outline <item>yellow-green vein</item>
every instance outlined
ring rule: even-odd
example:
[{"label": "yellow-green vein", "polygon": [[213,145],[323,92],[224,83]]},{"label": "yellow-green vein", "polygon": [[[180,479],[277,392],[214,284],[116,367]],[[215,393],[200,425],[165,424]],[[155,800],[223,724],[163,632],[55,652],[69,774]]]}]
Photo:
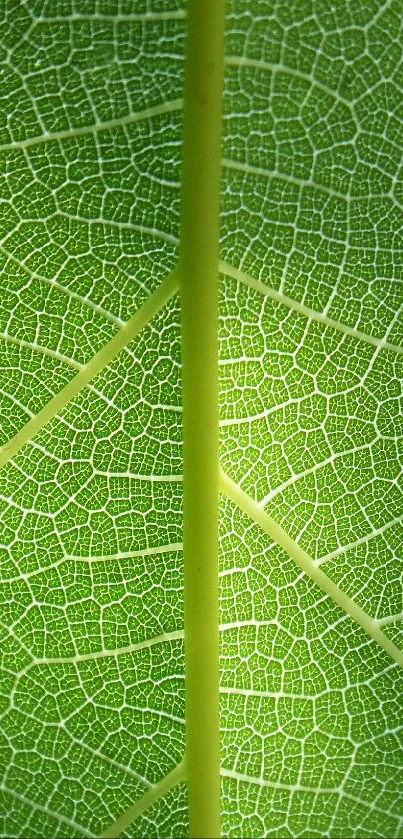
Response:
[{"label": "yellow-green vein", "polygon": [[362,627],[365,631],[396,663],[403,666],[403,653],[384,633],[376,620],[369,615],[318,567],[312,559],[286,532],[279,524],[275,522],[257,502],[249,496],[221,470],[220,475],[220,486],[223,493],[230,499],[265,531],[273,541],[277,543],[313,581],[357,623]]},{"label": "yellow-green vein", "polygon": [[108,343],[98,351],[80,370],[61,391],[54,395],[44,407],[22,427],[18,433],[0,448],[0,469],[16,455],[22,446],[34,438],[47,422],[55,416],[105,367],[118,355],[166,304],[177,291],[178,285],[176,272],[172,271],[156,290],[139,309],[119,330]]},{"label": "yellow-green vein", "polygon": [[113,839],[117,837],[131,825],[133,821],[137,818],[171,789],[179,783],[184,780],[186,772],[185,763],[183,759],[169,774],[153,786],[139,799],[135,802],[122,814],[101,834],[100,839]]}]

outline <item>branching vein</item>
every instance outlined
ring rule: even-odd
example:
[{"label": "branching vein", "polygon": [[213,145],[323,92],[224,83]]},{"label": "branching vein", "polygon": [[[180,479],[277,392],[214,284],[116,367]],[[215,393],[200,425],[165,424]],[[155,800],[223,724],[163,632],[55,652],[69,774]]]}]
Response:
[{"label": "branching vein", "polygon": [[8,149],[13,150],[20,148],[25,148],[43,143],[91,134],[118,127],[128,125],[146,120],[162,114],[175,112],[181,110],[183,106],[183,100],[180,98],[149,107],[141,111],[110,120],[97,122],[91,125],[78,128],[71,128],[51,133],[46,133],[22,140],[0,145],[0,151]]},{"label": "branching vein", "polygon": [[153,786],[138,800],[126,811],[118,817],[114,823],[101,834],[100,839],[112,839],[119,836],[123,832],[131,825],[133,821],[137,818],[172,788],[185,779],[186,773],[185,761],[183,759],[167,776]]},{"label": "branching vein", "polygon": [[22,446],[34,438],[47,422],[58,414],[93,378],[113,360],[124,347],[131,342],[134,338],[164,306],[177,290],[177,280],[176,273],[172,272],[165,279],[155,292],[150,296],[139,310],[124,324],[110,341],[94,355],[90,361],[82,367],[75,377],[43,407],[41,411],[34,417],[10,440],[0,450],[0,469],[16,455]]},{"label": "branching vein", "polygon": [[388,341],[383,338],[379,338],[343,323],[339,322],[320,312],[312,309],[254,278],[245,272],[224,261],[220,261],[220,272],[255,290],[290,309],[298,312],[310,320],[317,321],[338,331],[381,349],[385,349],[399,354],[403,354],[403,347]]},{"label": "branching vein", "polygon": [[403,653],[383,632],[378,622],[364,611],[323,572],[306,552],[287,534],[285,530],[272,519],[260,505],[249,496],[233,481],[224,472],[220,472],[220,483],[222,491],[230,499],[265,531],[273,541],[279,545],[314,582],[358,624],[362,627],[365,631],[399,665],[403,666]]}]

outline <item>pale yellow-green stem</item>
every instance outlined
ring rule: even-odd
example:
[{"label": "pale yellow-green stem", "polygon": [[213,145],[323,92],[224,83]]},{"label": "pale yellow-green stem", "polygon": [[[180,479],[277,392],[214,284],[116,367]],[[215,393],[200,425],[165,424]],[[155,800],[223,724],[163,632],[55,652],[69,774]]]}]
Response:
[{"label": "pale yellow-green stem", "polygon": [[182,322],[184,441],[184,513],[186,761],[191,839],[217,839],[220,834],[219,672],[218,625],[218,285],[222,86],[223,80],[224,0],[189,0],[184,107],[184,132],[179,270]]}]

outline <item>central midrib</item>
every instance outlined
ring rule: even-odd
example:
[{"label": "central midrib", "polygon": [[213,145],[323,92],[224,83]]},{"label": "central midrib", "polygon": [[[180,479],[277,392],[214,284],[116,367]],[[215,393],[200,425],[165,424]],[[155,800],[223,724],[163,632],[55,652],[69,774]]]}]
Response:
[{"label": "central midrib", "polygon": [[185,685],[185,747],[190,839],[217,839],[220,835],[220,758],[219,679],[218,530],[219,424],[218,361],[218,304],[222,97],[224,66],[224,40],[225,0],[189,0],[185,82],[179,266],[181,305],[183,406],[183,523],[184,571]]}]

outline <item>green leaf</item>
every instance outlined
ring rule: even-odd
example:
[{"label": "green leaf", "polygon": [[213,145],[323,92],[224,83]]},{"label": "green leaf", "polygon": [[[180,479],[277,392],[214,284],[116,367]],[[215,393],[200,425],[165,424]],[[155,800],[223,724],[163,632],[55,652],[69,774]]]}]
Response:
[{"label": "green leaf", "polygon": [[[15,837],[98,837],[129,811],[123,837],[184,837],[188,830],[184,735],[184,661],[183,657],[181,348],[177,277],[185,12],[183,0],[4,0],[1,45],[0,108],[1,230],[0,385],[2,412],[0,465],[1,661],[0,698],[0,834]],[[403,293],[402,270],[402,30],[400,2],[337,3],[227,0],[227,16],[221,206],[220,289],[221,504],[220,535],[222,831],[224,837],[389,838],[402,836],[402,469]]]}]

